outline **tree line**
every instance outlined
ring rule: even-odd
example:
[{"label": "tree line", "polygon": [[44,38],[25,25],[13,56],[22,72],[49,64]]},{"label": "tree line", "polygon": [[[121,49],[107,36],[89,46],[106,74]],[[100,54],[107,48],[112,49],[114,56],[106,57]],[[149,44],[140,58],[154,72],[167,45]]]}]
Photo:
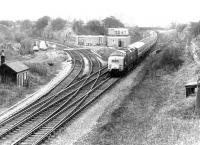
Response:
[{"label": "tree line", "polygon": [[84,22],[81,20],[76,20],[73,22],[73,26],[72,28],[75,33],[79,35],[106,35],[107,33],[107,28],[113,28],[124,27],[124,24],[118,19],[113,16],[109,16],[111,17],[106,17],[105,19],[101,20],[92,20],[88,21],[85,25]]}]

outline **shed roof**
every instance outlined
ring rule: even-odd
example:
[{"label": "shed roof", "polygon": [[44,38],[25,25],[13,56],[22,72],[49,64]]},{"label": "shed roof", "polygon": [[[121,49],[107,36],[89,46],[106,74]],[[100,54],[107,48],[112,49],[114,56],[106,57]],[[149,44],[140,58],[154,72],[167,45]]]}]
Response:
[{"label": "shed roof", "polygon": [[12,69],[16,72],[19,73],[17,72],[21,72],[29,69],[28,66],[27,66],[22,63],[18,61],[14,61],[16,62],[6,62],[5,65],[6,65]]}]

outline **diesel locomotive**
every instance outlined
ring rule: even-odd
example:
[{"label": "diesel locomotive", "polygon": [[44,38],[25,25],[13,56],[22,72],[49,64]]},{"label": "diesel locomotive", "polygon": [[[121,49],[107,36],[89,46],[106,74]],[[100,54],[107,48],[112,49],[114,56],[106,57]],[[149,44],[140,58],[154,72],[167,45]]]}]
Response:
[{"label": "diesel locomotive", "polygon": [[129,71],[130,68],[134,65],[142,58],[148,53],[151,48],[156,42],[158,37],[156,32],[154,31],[149,31],[149,36],[139,41],[129,45],[127,48],[122,48],[118,49],[111,54],[108,59],[108,69],[111,76],[122,75]]}]

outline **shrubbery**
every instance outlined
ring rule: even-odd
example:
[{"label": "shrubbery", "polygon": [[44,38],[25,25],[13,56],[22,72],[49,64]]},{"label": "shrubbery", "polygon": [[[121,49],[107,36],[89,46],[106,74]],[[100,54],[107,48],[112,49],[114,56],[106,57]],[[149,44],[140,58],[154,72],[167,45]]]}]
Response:
[{"label": "shrubbery", "polygon": [[31,73],[36,73],[41,76],[47,76],[48,71],[47,67],[45,63],[28,63],[26,64],[29,68]]},{"label": "shrubbery", "polygon": [[0,106],[4,106],[5,107],[13,105],[14,103],[24,97],[23,92],[23,88],[21,87],[19,87],[14,84],[2,84],[4,85],[0,85]]},{"label": "shrubbery", "polygon": [[181,46],[169,46],[165,48],[159,53],[159,54],[151,56],[147,62],[147,66],[149,71],[152,72],[154,72],[159,69],[163,69],[164,71],[168,71],[168,72],[176,70],[182,65],[184,61],[182,55],[183,57],[183,53],[181,48],[179,47]]},{"label": "shrubbery", "polygon": [[31,39],[27,38],[21,41],[21,47],[19,51],[21,55],[29,54],[33,54],[32,43]]}]

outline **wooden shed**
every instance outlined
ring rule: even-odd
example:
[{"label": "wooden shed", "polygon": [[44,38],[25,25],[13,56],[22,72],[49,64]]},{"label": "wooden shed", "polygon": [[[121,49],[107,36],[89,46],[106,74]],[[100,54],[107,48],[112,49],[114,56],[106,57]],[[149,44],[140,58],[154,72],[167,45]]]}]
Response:
[{"label": "wooden shed", "polygon": [[12,82],[17,84],[19,86],[27,86],[28,78],[28,72],[29,68],[25,65],[22,63],[18,61],[14,61],[16,62],[9,62],[1,63],[0,68],[0,81],[3,83],[8,83]]}]

